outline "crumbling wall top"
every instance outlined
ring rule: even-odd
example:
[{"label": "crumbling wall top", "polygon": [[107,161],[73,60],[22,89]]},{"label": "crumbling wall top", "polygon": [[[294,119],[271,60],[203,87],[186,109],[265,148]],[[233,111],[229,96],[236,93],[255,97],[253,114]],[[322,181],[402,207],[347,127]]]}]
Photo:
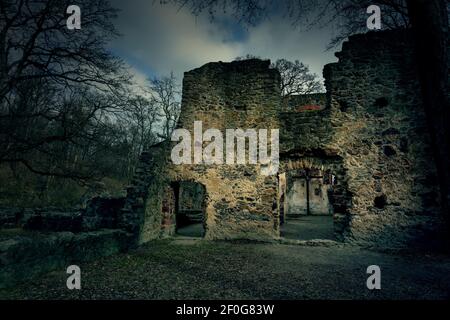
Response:
[{"label": "crumbling wall top", "polygon": [[275,74],[278,72],[274,69],[270,69],[270,64],[271,64],[270,60],[263,60],[255,58],[250,59],[228,62],[224,62],[220,61],[216,62],[209,62],[198,68],[193,69],[184,73],[185,76],[188,75],[204,74],[219,73],[242,72],[255,72],[269,70],[273,70]]}]

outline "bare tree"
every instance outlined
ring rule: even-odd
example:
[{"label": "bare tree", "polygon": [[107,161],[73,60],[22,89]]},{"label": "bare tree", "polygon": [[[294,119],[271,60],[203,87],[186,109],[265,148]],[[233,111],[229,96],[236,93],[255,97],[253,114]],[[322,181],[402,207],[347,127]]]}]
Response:
[{"label": "bare tree", "polygon": [[234,61],[240,61],[252,59],[261,59],[261,57],[255,55],[249,54],[244,55],[246,56],[239,56],[234,59]]},{"label": "bare tree", "polygon": [[112,9],[106,0],[84,0],[78,1],[78,5],[83,8],[82,15],[82,28],[78,30],[69,30],[66,25],[66,9],[72,2],[68,0],[7,0],[1,2],[0,57],[0,99],[1,103],[10,102],[14,95],[14,90],[20,82],[32,79],[41,79],[58,85],[72,85],[76,83],[89,85],[103,91],[113,87],[120,86],[122,82],[127,80],[122,72],[120,60],[112,56],[105,48],[105,44],[113,37],[118,36],[111,21],[116,15],[116,10]]},{"label": "bare tree", "polygon": [[159,115],[163,120],[163,124],[164,128],[162,138],[169,138],[176,125],[180,111],[180,90],[173,72],[171,72],[169,76],[165,76],[160,78],[153,78],[149,79],[150,83],[150,92],[153,102],[160,112]]},{"label": "bare tree", "polygon": [[128,147],[129,151],[127,155],[127,176],[131,178],[140,155],[144,150],[158,141],[157,130],[155,127],[157,123],[159,115],[159,111],[153,100],[153,99],[140,95],[130,99],[127,115],[123,122],[123,131],[129,139]]},{"label": "bare tree", "polygon": [[[288,97],[294,95],[310,94],[315,93],[322,92],[324,88],[322,84],[318,78],[319,78],[317,74],[311,73],[308,66],[296,60],[292,62],[286,59],[277,59],[275,62],[271,63],[271,68],[276,69],[280,72],[281,80],[281,93],[283,97]],[[240,61],[250,59],[261,59],[260,57],[250,54],[249,54],[235,58],[235,61]]]},{"label": "bare tree", "polygon": [[368,17],[366,11],[369,6],[376,5],[380,7],[382,18],[382,26],[383,30],[390,30],[404,28],[409,28],[410,24],[406,0],[327,0],[325,1],[320,1],[316,10],[310,15],[311,19],[310,21],[306,19],[302,13],[295,9],[295,5],[291,5],[290,13],[289,14],[295,24],[303,24],[307,21],[308,28],[315,26],[333,25],[336,30],[338,30],[338,34],[334,37],[328,47],[329,49],[338,45],[349,36],[354,34],[367,32],[366,21]]},{"label": "bare tree", "polygon": [[[90,180],[100,170],[94,166],[85,167],[88,162],[79,160],[93,155],[92,149],[102,132],[107,126],[108,118],[123,110],[124,104],[121,97],[130,78],[120,59],[113,56],[105,49],[106,42],[117,34],[111,21],[116,13],[105,0],[82,0],[77,3],[82,9],[82,28],[78,30],[69,30],[66,25],[66,10],[71,1],[41,0],[7,0],[0,2],[0,162],[19,163],[34,173],[46,176],[67,177],[80,181]],[[82,144],[85,148],[81,156],[74,156],[75,149],[81,150]],[[61,161],[66,158],[73,161]]]},{"label": "bare tree", "polygon": [[433,151],[437,165],[439,179],[442,210],[447,221],[448,228],[450,232],[450,131],[449,127],[450,117],[449,47],[449,16],[448,12],[450,5],[448,1],[438,0],[408,0],[408,11],[410,15],[416,49],[417,62],[426,114],[428,122],[428,127],[433,138],[432,143]]},{"label": "bare tree", "polygon": [[135,144],[138,153],[140,153],[149,146],[156,142],[156,136],[154,130],[154,126],[157,120],[158,114],[157,106],[154,104],[153,100],[140,95],[130,101],[130,108],[131,106],[130,115],[131,120],[134,123],[129,127],[135,128],[138,138]]},{"label": "bare tree", "polygon": [[161,113],[168,115],[168,133],[176,118],[176,104],[172,99],[176,94],[175,86],[170,87],[170,81],[154,81],[154,92],[150,97],[137,95],[133,90],[132,78],[121,60],[113,55],[106,49],[108,41],[118,35],[112,22],[116,15],[116,10],[112,8],[106,0],[80,0],[75,3],[81,7],[81,30],[69,30],[66,25],[66,9],[72,2],[68,0],[4,0],[0,4],[0,170],[10,168],[16,180],[8,184],[32,185],[33,192],[39,189],[39,194],[46,195],[50,185],[53,189],[73,188],[73,180],[84,187],[99,184],[106,177],[119,180],[131,176],[140,152],[147,146],[157,141],[155,125]]},{"label": "bare tree", "polygon": [[308,66],[296,60],[294,62],[283,59],[278,59],[272,66],[280,72],[281,78],[281,92],[284,97],[288,97],[292,95],[307,94],[315,93],[323,91],[323,87],[316,74],[311,73]]}]

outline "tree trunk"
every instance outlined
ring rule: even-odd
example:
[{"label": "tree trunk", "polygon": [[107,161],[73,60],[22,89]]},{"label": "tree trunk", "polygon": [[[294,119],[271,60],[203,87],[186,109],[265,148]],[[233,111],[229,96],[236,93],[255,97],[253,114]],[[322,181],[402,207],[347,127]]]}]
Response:
[{"label": "tree trunk", "polygon": [[448,54],[449,42],[449,35],[448,14],[445,0],[407,0],[410,21],[412,25],[416,49],[417,62],[424,106],[430,131],[433,141],[433,150],[437,165],[441,195],[441,203],[444,215],[450,228],[449,210],[450,206],[450,149],[449,92],[449,58]]}]

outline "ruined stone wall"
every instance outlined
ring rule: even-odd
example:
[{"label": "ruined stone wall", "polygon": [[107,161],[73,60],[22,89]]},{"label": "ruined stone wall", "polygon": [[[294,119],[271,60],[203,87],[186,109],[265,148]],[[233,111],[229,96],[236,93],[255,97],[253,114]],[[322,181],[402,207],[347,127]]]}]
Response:
[{"label": "ruined stone wall", "polygon": [[168,164],[168,155],[170,152],[170,142],[163,142],[153,146],[141,154],[139,163],[129,187],[127,189],[127,194],[124,206],[121,211],[118,226],[134,235],[134,244],[142,243],[164,236],[162,209],[162,203],[166,187],[169,183],[166,171]]},{"label": "ruined stone wall", "polygon": [[330,149],[330,142],[334,133],[334,131],[330,120],[331,112],[329,108],[322,110],[312,110],[296,112],[284,112],[280,113],[280,138],[281,148],[280,152],[283,154],[302,153],[301,154],[318,152],[322,155],[335,155],[336,151]]},{"label": "ruined stone wall", "polygon": [[27,208],[19,207],[0,207],[0,229],[12,229],[16,228],[35,231],[56,232],[67,231],[76,233],[104,229],[117,229],[120,212],[123,207],[125,201],[125,197],[94,197],[88,201],[85,208],[70,208],[48,207]]},{"label": "ruined stone wall", "polygon": [[349,190],[347,183],[347,171],[344,165],[343,158],[344,154],[339,152],[337,146],[333,144],[334,138],[336,131],[331,121],[337,112],[328,106],[324,109],[320,110],[305,110],[285,112],[280,113],[280,141],[281,145],[280,155],[281,163],[280,172],[285,172],[290,176],[289,172],[298,169],[322,169],[322,171],[329,171],[336,177],[336,182],[327,196],[331,204],[334,223],[335,237],[338,240],[343,240],[348,233],[349,228],[350,206],[351,206],[352,194]]},{"label": "ruined stone wall", "polygon": [[[339,62],[327,65],[324,70],[327,102],[325,108],[297,108],[287,111],[281,107],[278,71],[269,68],[269,61],[251,60],[228,63],[210,63],[184,74],[182,112],[177,126],[193,132],[194,121],[202,121],[204,131],[210,128],[220,129],[280,128],[280,173],[308,169],[331,173],[336,180],[328,195],[334,220],[336,239],[385,247],[430,245],[438,233],[442,222],[438,214],[439,198],[435,165],[430,153],[430,141],[413,60],[413,49],[407,32],[378,32],[351,36],[337,55]],[[261,176],[259,166],[239,165],[172,165],[169,152],[175,143],[165,142],[144,153],[132,185],[129,189],[120,224],[128,231],[139,234],[139,243],[173,234],[175,221],[173,210],[162,209],[175,207],[167,203],[177,182],[186,181],[197,182],[204,186],[206,192],[204,225],[206,239],[273,239],[279,236],[280,197],[277,176]]]},{"label": "ruined stone wall", "polygon": [[86,208],[73,209],[51,207],[43,208],[0,208],[0,288],[13,286],[17,283],[40,275],[53,270],[62,270],[69,265],[89,261],[120,252],[128,251],[130,244],[134,244],[131,234],[117,228],[118,213],[124,202],[124,198],[107,198],[95,197],[89,202]]},{"label": "ruined stone wall", "polygon": [[[255,59],[242,62],[220,63],[211,63],[186,73],[183,82],[183,109],[177,127],[188,129],[192,134],[194,121],[202,121],[203,129],[216,128],[224,134],[225,143],[225,129],[279,129],[278,115],[280,103],[279,75],[277,71],[269,68],[269,62]],[[194,181],[202,184],[206,190],[206,206],[205,237],[211,239],[238,238],[265,239],[278,237],[278,219],[276,207],[277,191],[277,176],[262,176],[260,165],[240,165],[217,164],[213,165],[171,165],[169,172],[172,181]]]},{"label": "ruined stone wall", "polygon": [[326,105],[326,93],[314,93],[312,94],[306,94],[292,95],[284,97],[283,96],[282,111],[288,112],[292,111],[296,112],[310,110],[320,110],[325,109]]},{"label": "ruined stone wall", "polygon": [[438,215],[438,193],[435,163],[431,156],[430,139],[426,126],[424,110],[420,97],[419,85],[413,58],[413,50],[410,38],[407,32],[376,32],[367,34],[351,36],[343,45],[342,51],[336,54],[340,62],[325,66],[324,73],[329,102],[330,122],[333,129],[331,137],[326,143],[327,147],[336,151],[343,161],[349,191],[352,195],[351,205],[348,209],[349,221],[346,238],[360,242],[372,243],[383,246],[415,246],[426,244],[437,234],[441,221]]},{"label": "ruined stone wall", "polygon": [[324,110],[312,110],[300,109],[280,113],[282,171],[288,171],[290,162],[295,163],[310,162],[310,166],[324,166],[336,174],[337,181],[330,198],[333,205],[336,238],[387,247],[428,245],[438,236],[442,222],[438,214],[439,200],[435,163],[431,156],[430,139],[425,120],[424,108],[420,99],[420,89],[414,61],[412,42],[407,32],[378,32],[352,36],[343,45],[342,51],[336,54],[340,61],[326,66],[324,72],[328,105]]},{"label": "ruined stone wall", "polygon": [[4,230],[0,235],[0,288],[11,287],[30,278],[36,277],[54,270],[60,272],[65,269],[70,265],[90,261],[121,252],[125,252],[129,249],[130,235],[122,230],[114,229],[102,229],[97,231],[93,231],[76,233],[67,231],[55,232],[25,232],[22,230],[12,229],[14,230]]},{"label": "ruined stone wall", "polygon": [[[260,165],[197,164],[185,165],[174,165],[170,158],[171,148],[177,143],[173,142],[154,147],[145,153],[128,194],[122,220],[128,231],[139,232],[139,243],[155,238],[173,235],[175,218],[171,215],[163,217],[162,208],[168,197],[164,194],[167,186],[175,187],[178,182],[187,181],[199,183],[205,187],[205,239],[231,239],[235,238],[258,239],[271,239],[279,236],[279,221],[277,207],[277,175],[267,176],[262,175]],[[177,127],[186,129],[193,135],[194,121],[202,121],[203,131],[212,128],[218,129],[223,133],[224,143],[224,161],[226,149],[225,129],[269,129],[279,129],[280,89],[278,71],[269,68],[270,62],[255,59],[242,62],[212,63],[185,73],[183,81],[183,91],[182,110]]]}]

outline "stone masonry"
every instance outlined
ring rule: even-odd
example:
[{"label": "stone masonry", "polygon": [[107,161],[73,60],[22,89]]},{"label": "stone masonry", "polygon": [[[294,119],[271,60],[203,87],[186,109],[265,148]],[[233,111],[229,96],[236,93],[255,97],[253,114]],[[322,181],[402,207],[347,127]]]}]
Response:
[{"label": "stone masonry", "polygon": [[252,128],[280,128],[280,168],[278,176],[262,176],[255,165],[174,165],[170,159],[170,151],[175,143],[165,142],[151,148],[144,155],[122,210],[120,225],[135,234],[138,243],[161,237],[171,236],[176,229],[176,203],[178,184],[183,181],[200,183],[205,189],[204,217],[205,239],[236,239],[274,240],[280,237],[280,214],[283,210],[281,176],[317,172],[332,179],[327,196],[333,217],[336,240],[388,247],[432,245],[438,237],[442,222],[439,211],[436,169],[430,151],[430,142],[413,61],[411,40],[407,32],[374,32],[369,34],[351,36],[336,55],[340,61],[324,67],[326,95],[298,98],[283,109],[279,86],[279,73],[269,67],[269,61],[254,59],[228,63],[210,63],[184,74],[182,108],[178,126],[193,132],[194,121],[202,121],[203,129]]}]

